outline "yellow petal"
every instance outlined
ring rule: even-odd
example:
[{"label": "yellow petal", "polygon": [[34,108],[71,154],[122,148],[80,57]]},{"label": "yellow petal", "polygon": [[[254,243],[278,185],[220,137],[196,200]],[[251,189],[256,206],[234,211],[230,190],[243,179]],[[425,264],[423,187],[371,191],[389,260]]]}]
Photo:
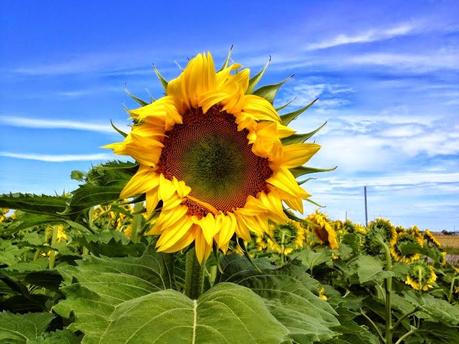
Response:
[{"label": "yellow petal", "polygon": [[281,199],[273,193],[269,193],[267,194],[263,192],[259,195],[260,202],[266,210],[270,212],[269,218],[277,222],[282,222],[287,221],[287,217],[283,210],[282,203]]},{"label": "yellow petal", "polygon": [[216,240],[217,244],[220,249],[227,247],[229,242],[231,238],[235,233],[237,221],[235,216],[232,212],[227,214],[220,214],[217,218],[217,225],[221,230],[217,233]]},{"label": "yellow petal", "polygon": [[303,201],[300,199],[296,198],[292,198],[290,199],[286,199],[285,202],[289,207],[301,213],[305,212],[304,211]]},{"label": "yellow petal", "polygon": [[155,171],[148,167],[140,167],[136,174],[130,179],[123,189],[120,194],[120,198],[127,198],[136,195],[144,193],[153,189],[157,187],[159,183],[159,175]]},{"label": "yellow petal", "polygon": [[159,195],[161,200],[166,201],[171,198],[175,194],[177,190],[176,187],[172,181],[168,179],[161,173],[160,175],[159,186]]},{"label": "yellow petal", "polygon": [[198,261],[201,264],[206,261],[211,252],[212,248],[212,246],[208,244],[207,243],[203,235],[202,231],[197,230],[195,240],[195,250]]},{"label": "yellow petal", "polygon": [[297,197],[303,199],[307,198],[308,194],[299,186],[295,178],[290,171],[286,168],[281,168],[273,174],[267,181],[270,184],[283,191],[289,195],[293,197]]},{"label": "yellow petal", "polygon": [[182,118],[177,109],[175,105],[174,98],[166,96],[159,99],[148,105],[131,110],[129,112],[133,118],[140,121],[144,121],[148,123],[157,124],[157,125],[163,123],[169,130],[175,123],[182,123]]},{"label": "yellow petal", "polygon": [[157,220],[155,226],[159,229],[166,229],[172,226],[186,216],[188,209],[186,206],[181,206],[172,210],[166,211],[163,210]]},{"label": "yellow petal", "polygon": [[298,144],[294,144],[283,146],[283,155],[282,160],[280,163],[283,167],[290,168],[301,166],[305,164],[320,148],[320,145],[311,143],[300,143]]},{"label": "yellow petal", "polygon": [[203,235],[208,245],[211,245],[214,237],[218,232],[221,228],[217,225],[216,220],[213,214],[209,213],[204,217],[199,220],[200,227],[201,225]]},{"label": "yellow petal", "polygon": [[170,249],[172,246],[176,245],[179,241],[185,237],[188,231],[194,223],[189,218],[185,216],[181,220],[177,222],[172,226],[168,227],[161,235],[156,244],[156,246],[160,252]]},{"label": "yellow petal", "polygon": [[159,200],[158,195],[158,189],[156,188],[153,189],[146,192],[146,208],[147,214],[151,214],[155,209],[158,204]]},{"label": "yellow petal", "polygon": [[167,249],[166,249],[162,252],[169,253],[173,253],[181,250],[190,245],[195,239],[197,230],[200,230],[199,226],[193,225],[191,227],[185,235],[173,245]]},{"label": "yellow petal", "polygon": [[191,107],[198,107],[202,97],[205,93],[215,90],[216,86],[216,74],[213,59],[210,53],[205,54],[199,54],[192,58],[179,77],[173,80],[168,83],[167,94],[173,97],[175,102],[178,106],[179,110],[183,111]]},{"label": "yellow petal", "polygon": [[258,121],[264,120],[271,121],[280,122],[280,118],[278,114],[274,108],[272,104],[265,99],[261,97],[254,95],[245,95],[243,100],[244,104],[242,108],[242,111],[253,118]]},{"label": "yellow petal", "polygon": [[238,219],[237,224],[235,230],[236,231],[236,235],[241,238],[245,241],[248,242],[251,240],[250,231],[249,229],[243,220],[242,219],[243,217],[244,216],[238,213],[236,215],[237,221]]}]

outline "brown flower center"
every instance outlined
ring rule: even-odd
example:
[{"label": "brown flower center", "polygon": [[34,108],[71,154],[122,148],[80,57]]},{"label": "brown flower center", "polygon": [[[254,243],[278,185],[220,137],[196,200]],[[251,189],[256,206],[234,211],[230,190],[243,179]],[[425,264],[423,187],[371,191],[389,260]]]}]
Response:
[{"label": "brown flower center", "polygon": [[252,151],[247,139],[247,130],[238,131],[234,116],[214,106],[204,115],[201,109],[190,109],[183,116],[183,124],[178,124],[165,134],[164,145],[159,162],[159,172],[164,174],[166,178],[170,179],[174,177],[185,182],[192,190],[190,194],[191,198],[186,199],[184,203],[189,209],[189,214],[204,216],[211,210],[205,204],[209,205],[219,211],[227,212],[244,206],[249,195],[255,196],[259,191],[266,191],[266,181],[272,174],[269,164],[268,159],[257,156]]}]

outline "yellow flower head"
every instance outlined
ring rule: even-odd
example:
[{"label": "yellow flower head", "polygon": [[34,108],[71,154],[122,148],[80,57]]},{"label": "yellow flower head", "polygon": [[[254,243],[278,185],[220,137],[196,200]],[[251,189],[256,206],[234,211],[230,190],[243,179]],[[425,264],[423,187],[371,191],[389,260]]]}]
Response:
[{"label": "yellow flower head", "polygon": [[404,282],[409,285],[413,288],[417,290],[426,291],[432,288],[437,278],[433,267],[423,262],[417,262],[411,266],[408,274]]},{"label": "yellow flower head", "polygon": [[66,233],[63,225],[57,225],[56,228],[57,229],[56,236],[56,240],[59,242],[63,241],[67,241],[68,239],[68,237]]},{"label": "yellow flower head", "polygon": [[125,198],[145,193],[147,212],[151,213],[161,201],[162,208],[159,216],[147,234],[160,236],[157,242],[157,250],[163,252],[175,252],[183,249],[194,242],[198,260],[202,262],[208,257],[214,244],[225,251],[233,234],[249,242],[252,233],[260,235],[268,231],[268,220],[277,223],[287,221],[281,202],[298,211],[303,212],[302,201],[310,196],[299,185],[290,169],[304,165],[319,149],[319,144],[298,142],[286,144],[280,140],[293,136],[294,131],[282,123],[281,118],[270,101],[251,92],[249,71],[236,64],[227,66],[216,72],[212,56],[208,53],[195,56],[176,79],[169,81],[165,90],[165,96],[152,103],[130,111],[134,126],[123,142],[108,145],[115,153],[132,156],[139,164],[138,171],[122,190],[120,197]]},{"label": "yellow flower head", "polygon": [[323,243],[327,243],[331,249],[335,249],[339,247],[336,233],[331,224],[325,215],[317,211],[306,218],[307,222],[316,235],[319,240]]}]

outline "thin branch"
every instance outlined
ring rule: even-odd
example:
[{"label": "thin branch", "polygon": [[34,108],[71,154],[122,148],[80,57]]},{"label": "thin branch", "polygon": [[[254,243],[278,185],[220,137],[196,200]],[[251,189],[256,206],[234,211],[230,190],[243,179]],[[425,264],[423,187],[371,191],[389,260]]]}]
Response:
[{"label": "thin branch", "polygon": [[416,327],[412,327],[409,331],[399,338],[395,344],[401,344],[403,340],[407,338],[410,335],[414,333],[417,328]]},{"label": "thin branch", "polygon": [[366,315],[366,313],[362,310],[364,309],[360,309],[361,313],[370,323],[373,326],[382,342],[384,343],[385,341],[385,339],[380,330],[370,317]]},{"label": "thin branch", "polygon": [[395,329],[403,320],[419,311],[421,308],[418,306],[411,311],[407,313],[397,320],[393,326],[392,329]]}]

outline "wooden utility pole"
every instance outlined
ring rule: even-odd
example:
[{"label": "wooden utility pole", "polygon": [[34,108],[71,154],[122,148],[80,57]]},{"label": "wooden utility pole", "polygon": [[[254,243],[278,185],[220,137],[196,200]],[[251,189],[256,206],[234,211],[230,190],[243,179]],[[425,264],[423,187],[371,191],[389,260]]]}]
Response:
[{"label": "wooden utility pole", "polygon": [[365,213],[365,225],[368,226],[368,216],[367,199],[367,186],[364,186],[364,197]]}]

